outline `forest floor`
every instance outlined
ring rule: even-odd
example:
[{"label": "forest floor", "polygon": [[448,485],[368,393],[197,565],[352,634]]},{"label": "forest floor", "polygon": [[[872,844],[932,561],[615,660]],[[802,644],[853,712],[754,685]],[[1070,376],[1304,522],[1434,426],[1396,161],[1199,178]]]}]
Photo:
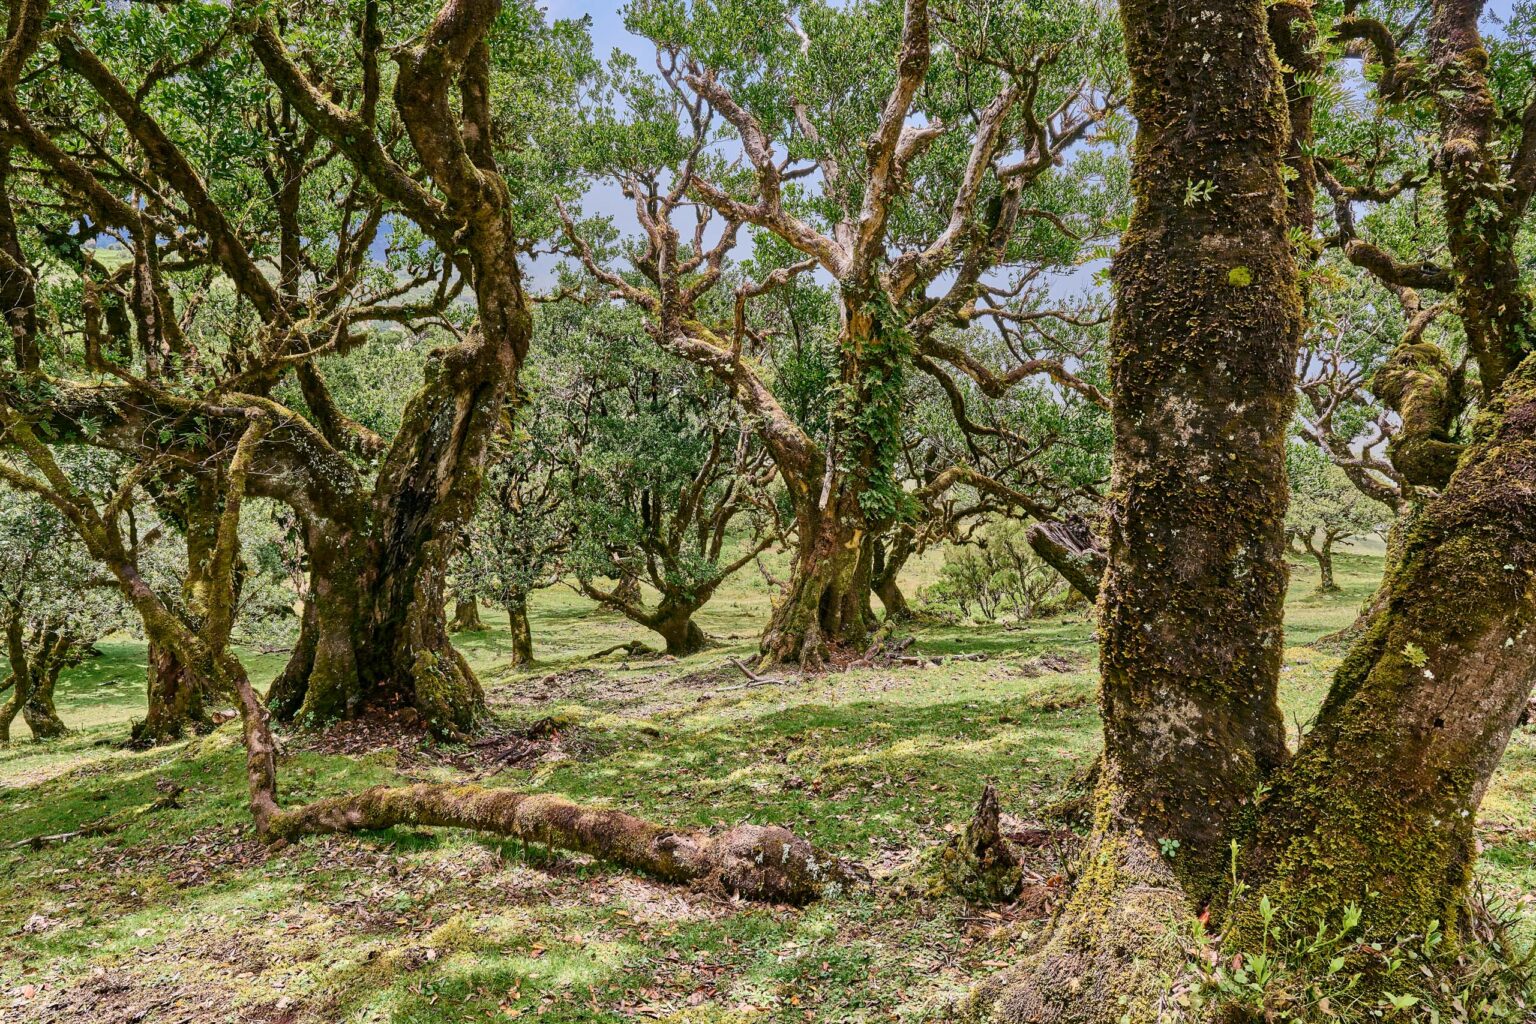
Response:
[{"label": "forest floor", "polygon": [[[1035,816],[1063,795],[1098,747],[1093,640],[1085,612],[1014,626],[918,626],[913,653],[986,655],[986,660],[865,669],[752,686],[728,659],[749,656],[768,601],[760,580],[744,580],[715,600],[701,620],[721,645],[686,661],[585,656],[643,633],[558,587],[539,596],[532,619],[539,664],[528,672],[506,672],[504,620],[487,612],[488,631],[459,637],[486,686],[505,743],[485,748],[432,748],[381,723],[288,740],[278,772],[288,805],[377,783],[483,777],[485,784],[553,792],[683,826],[779,822],[871,870],[874,885],[802,910],[747,904],[656,882],[582,858],[454,831],[400,828],[367,836],[318,838],[272,853],[253,841],[244,805],[242,759],[235,728],[149,753],[122,750],[130,718],[142,713],[143,650],[126,640],[61,683],[60,713],[76,732],[60,742],[0,747],[0,1020],[45,1022],[380,1021],[716,1022],[771,1021],[864,1022],[914,1020],[1006,962],[1011,944],[1039,930],[1061,893],[1070,833]],[[995,782],[1012,831],[1030,847],[1031,874],[1017,904],[984,910],[931,892],[920,867],[970,813],[986,780]],[[1293,573],[1283,698],[1288,719],[1303,724],[1321,699],[1339,655],[1315,641],[1349,622],[1380,574],[1380,558],[1360,553],[1339,559],[1343,594],[1318,597],[1310,565]],[[1519,907],[1536,901],[1536,732],[1518,731],[1482,809],[1482,887]],[[282,655],[251,655],[253,676],[270,678]],[[179,785],[179,807],[134,813]],[[526,741],[509,736],[545,719]],[[35,845],[33,837],[85,832]]]}]

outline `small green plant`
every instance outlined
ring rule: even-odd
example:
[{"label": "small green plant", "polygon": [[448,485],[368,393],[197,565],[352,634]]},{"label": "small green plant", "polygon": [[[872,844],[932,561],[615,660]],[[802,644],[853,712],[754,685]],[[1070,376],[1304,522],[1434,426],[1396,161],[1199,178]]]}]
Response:
[{"label": "small green plant", "polygon": [[[1471,1024],[1525,1021],[1536,992],[1531,973],[1532,952],[1514,956],[1507,926],[1514,916],[1480,904],[1486,922],[1476,930],[1479,937],[1448,952],[1442,926],[1433,920],[1422,933],[1399,935],[1388,941],[1370,941],[1359,933],[1365,911],[1357,904],[1348,904],[1335,925],[1321,920],[1311,925],[1286,918],[1267,894],[1259,895],[1257,949],[1234,946],[1234,938],[1207,937],[1203,923],[1195,922],[1193,934],[1205,955],[1192,958],[1189,966],[1196,980],[1189,999],[1193,1005],[1226,1010],[1235,1019],[1274,1021],[1316,1021],[1417,1020]],[[1232,843],[1231,873],[1237,895],[1229,902],[1228,921],[1246,887],[1238,875],[1238,847]]]},{"label": "small green plant", "polygon": [[1183,201],[1185,206],[1191,206],[1208,201],[1214,195],[1216,188],[1215,183],[1207,178],[1197,181],[1191,180],[1187,182],[1185,196]]},{"label": "small green plant", "polygon": [[1166,859],[1174,859],[1180,846],[1179,840],[1165,837],[1161,837],[1158,841],[1161,853]]}]

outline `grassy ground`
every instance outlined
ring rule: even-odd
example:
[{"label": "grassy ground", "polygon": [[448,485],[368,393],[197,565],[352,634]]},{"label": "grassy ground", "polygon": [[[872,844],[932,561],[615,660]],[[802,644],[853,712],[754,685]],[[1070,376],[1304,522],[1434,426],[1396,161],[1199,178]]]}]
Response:
[{"label": "grassy ground", "polygon": [[[988,660],[924,669],[869,669],[748,689],[726,658],[749,653],[767,606],[762,581],[744,577],[702,616],[722,646],[689,661],[583,662],[584,654],[643,634],[562,589],[541,594],[532,614],[539,665],[532,673],[507,673],[502,619],[487,612],[491,631],[462,638],[500,719],[513,726],[556,715],[567,726],[528,763],[489,775],[489,784],[549,791],[683,825],[781,821],[836,853],[861,860],[877,877],[874,887],[800,911],[747,905],[660,884],[570,856],[448,831],[399,829],[364,837],[332,837],[271,853],[253,843],[246,824],[240,751],[229,727],[203,740],[138,754],[117,747],[142,702],[142,650],[117,643],[61,686],[61,714],[78,732],[56,744],[17,743],[0,754],[0,1021],[332,1021],[436,1022],[533,1018],[554,1022],[884,1021],[913,1019],[1003,963],[1011,943],[1037,928],[1060,889],[1048,835],[1036,858],[1042,874],[1019,906],[986,913],[926,892],[912,868],[967,816],[985,779],[997,783],[1005,809],[1022,819],[1061,794],[1098,746],[1091,629],[1083,614],[1019,627],[925,626],[917,648],[933,652],[986,652]],[[1309,567],[1298,567],[1289,608],[1284,707],[1299,726],[1318,705],[1337,657],[1314,641],[1349,622],[1380,574],[1379,556],[1341,556],[1342,595],[1316,596]],[[1536,737],[1520,731],[1485,803],[1483,880],[1515,902],[1536,888]],[[343,757],[293,737],[279,770],[288,802],[383,782],[464,777],[462,765],[411,747]],[[168,782],[185,787],[180,808],[130,816]],[[129,825],[31,848],[28,837],[77,831],[109,818]],[[281,659],[268,655],[252,671],[269,676]],[[915,584],[932,575],[931,564],[916,567]]]}]

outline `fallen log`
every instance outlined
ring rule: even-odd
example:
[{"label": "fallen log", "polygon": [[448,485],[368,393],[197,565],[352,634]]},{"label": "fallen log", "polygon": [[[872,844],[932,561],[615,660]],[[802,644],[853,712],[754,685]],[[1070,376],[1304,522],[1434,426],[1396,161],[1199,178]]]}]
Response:
[{"label": "fallen log", "polygon": [[398,825],[456,827],[515,838],[588,855],[668,881],[714,887],[747,899],[796,904],[810,903],[829,890],[854,884],[860,877],[856,867],[820,853],[805,840],[782,826],[738,825],[718,833],[670,829],[619,811],[588,808],[553,795],[523,793],[474,785],[422,784],[403,787],[376,787],[357,794],[318,801],[274,816],[265,830],[270,838],[292,841],[309,834],[380,830]]}]

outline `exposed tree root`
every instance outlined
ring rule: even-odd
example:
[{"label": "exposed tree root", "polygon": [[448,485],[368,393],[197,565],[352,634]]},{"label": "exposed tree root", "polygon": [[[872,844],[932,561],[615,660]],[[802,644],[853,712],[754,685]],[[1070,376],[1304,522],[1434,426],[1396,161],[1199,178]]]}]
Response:
[{"label": "exposed tree root", "polygon": [[308,834],[385,829],[400,824],[467,828],[586,854],[669,881],[714,886],[748,899],[797,904],[812,902],[827,890],[857,882],[857,869],[839,859],[821,854],[802,838],[779,826],[739,825],[717,834],[670,829],[618,811],[586,808],[556,796],[520,793],[477,786],[424,784],[398,788],[376,787],[355,795],[324,800],[275,815],[267,825],[268,836],[291,841]]},{"label": "exposed tree root", "polygon": [[582,660],[589,661],[594,661],[603,659],[616,653],[622,652],[632,657],[660,657],[663,652],[654,649],[639,641],[629,641],[611,646],[587,656]]},{"label": "exposed tree root", "polygon": [[105,835],[116,831],[134,822],[146,814],[161,810],[181,808],[178,797],[183,793],[183,787],[162,779],[157,782],[156,789],[162,794],[150,803],[118,812],[73,831],[33,836],[12,844],[9,848],[16,849],[27,847],[37,850],[50,843],[63,842],[80,837]]},{"label": "exposed tree root", "polygon": [[1150,840],[1137,834],[1116,832],[1097,836],[1084,859],[1084,874],[1059,917],[1035,947],[1022,953],[1016,964],[978,986],[946,1018],[968,1024],[1117,1024],[1123,1020],[1139,1023],[1168,1019],[1166,1004],[1187,974],[1188,952],[1178,939],[1180,923],[1190,912],[1182,889]]}]

